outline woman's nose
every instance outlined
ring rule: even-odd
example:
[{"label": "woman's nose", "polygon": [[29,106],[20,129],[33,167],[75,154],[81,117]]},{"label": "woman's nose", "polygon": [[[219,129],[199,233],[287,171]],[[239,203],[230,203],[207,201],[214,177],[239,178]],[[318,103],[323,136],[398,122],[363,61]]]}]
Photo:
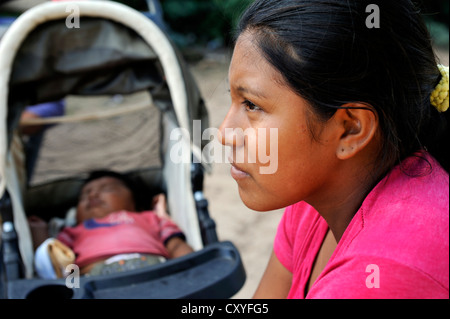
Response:
[{"label": "woman's nose", "polygon": [[239,147],[244,145],[244,141],[243,134],[239,134],[244,131],[240,122],[239,111],[232,107],[231,107],[228,113],[219,128],[218,137],[220,141],[224,146]]}]

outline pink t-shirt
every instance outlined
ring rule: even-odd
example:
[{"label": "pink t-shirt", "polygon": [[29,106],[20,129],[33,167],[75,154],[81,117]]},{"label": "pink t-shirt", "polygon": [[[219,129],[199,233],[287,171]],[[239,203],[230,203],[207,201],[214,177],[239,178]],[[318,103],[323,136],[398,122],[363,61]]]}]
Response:
[{"label": "pink t-shirt", "polygon": [[152,254],[167,257],[169,256],[165,247],[165,242],[169,239],[175,236],[179,236],[184,237],[179,227],[168,218],[161,218],[151,211],[135,213],[125,211],[121,211],[102,218],[90,219],[74,227],[67,227],[62,230],[57,238],[71,248],[76,255],[76,263],[79,267],[83,267],[98,260],[120,254],[129,253],[141,253]]},{"label": "pink t-shirt", "polygon": [[[404,168],[410,173],[418,173],[421,177],[410,177],[397,167],[382,181],[377,185],[367,197],[347,228],[327,265],[306,296],[309,299],[367,299],[371,298],[392,299],[434,299],[449,298],[449,175],[430,155],[424,154],[427,161],[413,157],[404,162]],[[287,208],[280,223],[274,245],[274,251],[280,261],[293,275],[293,281],[288,298],[305,298],[305,291],[314,262],[328,229],[327,223],[313,208],[303,201]]]}]

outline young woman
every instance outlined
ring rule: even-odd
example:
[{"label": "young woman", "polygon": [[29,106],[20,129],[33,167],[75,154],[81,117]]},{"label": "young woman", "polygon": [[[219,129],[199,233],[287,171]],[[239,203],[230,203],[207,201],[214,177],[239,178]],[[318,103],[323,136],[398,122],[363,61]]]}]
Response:
[{"label": "young woman", "polygon": [[[366,1],[256,0],[241,17],[229,74],[232,105],[220,129],[222,143],[233,149],[231,174],[237,182],[241,199],[251,210],[266,211],[287,207],[276,236],[273,254],[254,297],[263,298],[449,298],[449,159],[446,149],[448,106],[448,68],[438,66],[427,29],[418,11],[409,0],[389,1],[371,1],[371,11]],[[259,158],[252,160],[252,150],[265,146],[264,150],[277,149],[277,170],[272,174],[262,174],[260,169],[268,165]],[[277,131],[277,142],[262,143],[270,134],[270,129]],[[238,135],[237,131],[254,131],[253,135]],[[375,28],[370,19],[380,19]]]}]

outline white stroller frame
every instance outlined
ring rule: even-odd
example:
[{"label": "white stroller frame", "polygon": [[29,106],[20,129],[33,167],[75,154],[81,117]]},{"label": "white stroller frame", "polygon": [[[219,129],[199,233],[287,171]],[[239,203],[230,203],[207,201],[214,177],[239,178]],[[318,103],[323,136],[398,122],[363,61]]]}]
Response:
[{"label": "white stroller frame", "polygon": [[[87,2],[67,1],[69,2],[47,3],[34,7],[20,16],[6,32],[0,43],[0,198],[6,190],[10,193],[13,208],[15,225],[18,234],[21,256],[24,263],[27,278],[31,278],[33,274],[33,253],[30,232],[28,228],[22,201],[22,185],[13,156],[14,149],[8,150],[7,130],[5,125],[7,118],[8,92],[8,84],[16,52],[28,34],[37,26],[50,20],[65,19],[69,13],[65,10],[70,6],[76,6],[79,10],[80,16],[104,18],[118,22],[137,32],[156,52],[162,65],[172,97],[174,108],[180,128],[189,131],[187,108],[187,95],[182,73],[176,54],[166,36],[157,26],[154,22],[138,12],[122,4],[110,2]],[[191,188],[191,154],[186,154],[183,163],[175,164],[168,158],[171,153],[167,151],[163,173],[168,189],[172,190],[168,197],[168,204],[171,210],[173,219],[177,222],[185,233],[189,244],[196,250],[201,250],[203,246],[196,214],[196,205],[192,196],[178,196],[188,192]],[[201,154],[192,144],[189,138],[185,138],[181,141],[186,144],[186,149],[190,150],[195,154]],[[179,141],[168,141],[168,146],[174,143]]]}]

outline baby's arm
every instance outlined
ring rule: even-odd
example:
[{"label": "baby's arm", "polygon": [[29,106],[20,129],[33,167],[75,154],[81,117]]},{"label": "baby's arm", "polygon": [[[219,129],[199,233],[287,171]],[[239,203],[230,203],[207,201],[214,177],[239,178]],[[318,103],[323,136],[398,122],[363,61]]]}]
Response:
[{"label": "baby's arm", "polygon": [[[185,240],[179,237],[173,237],[168,240],[165,245],[171,259],[174,258],[180,257],[193,252],[193,250],[185,241]],[[154,197],[154,209],[158,217],[171,220],[170,216],[167,211],[167,206],[166,199],[164,194],[160,194]]]},{"label": "baby's arm", "polygon": [[32,238],[34,249],[35,250],[48,238],[49,238],[48,226],[47,222],[40,218],[36,216],[28,216],[28,221]]},{"label": "baby's arm", "polygon": [[174,258],[180,257],[193,252],[193,250],[182,238],[176,237],[172,237],[174,238],[169,239],[167,243],[166,244],[166,248],[168,252],[171,259]]}]

